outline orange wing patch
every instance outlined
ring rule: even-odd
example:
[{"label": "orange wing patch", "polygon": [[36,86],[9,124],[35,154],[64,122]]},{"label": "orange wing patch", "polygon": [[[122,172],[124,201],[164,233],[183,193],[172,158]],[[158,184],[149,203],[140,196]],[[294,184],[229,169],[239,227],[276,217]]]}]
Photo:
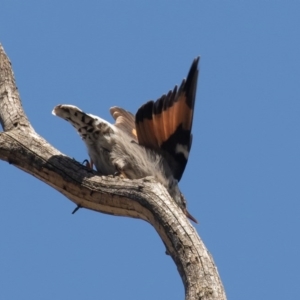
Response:
[{"label": "orange wing patch", "polygon": [[137,136],[139,144],[159,152],[164,155],[168,162],[176,179],[180,180],[186,165],[191,145],[192,139],[191,131],[192,127],[198,72],[198,68],[199,56],[193,62],[186,80],[183,80],[177,92],[177,86],[166,95],[164,95],[155,102],[149,101],[139,109],[135,117]]},{"label": "orange wing patch", "polygon": [[118,128],[125,132],[132,138],[136,141],[137,141],[137,135],[135,127],[135,119],[134,115],[127,111],[119,107],[111,107],[110,110],[111,115],[112,115],[115,120],[116,121],[114,125]]}]

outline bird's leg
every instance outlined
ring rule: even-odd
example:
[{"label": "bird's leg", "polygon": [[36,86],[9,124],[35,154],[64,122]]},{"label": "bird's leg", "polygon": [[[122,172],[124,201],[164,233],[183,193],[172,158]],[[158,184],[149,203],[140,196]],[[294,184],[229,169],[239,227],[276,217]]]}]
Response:
[{"label": "bird's leg", "polygon": [[114,174],[113,173],[113,177],[120,176],[118,177],[124,178],[128,178],[125,174],[117,164],[113,165],[115,166],[115,170],[116,170]]},{"label": "bird's leg", "polygon": [[90,158],[90,161],[89,161],[86,159],[81,163],[85,165],[87,169],[92,170],[93,168],[93,162]]},{"label": "bird's leg", "polygon": [[121,174],[121,172],[120,171],[116,171],[113,175],[113,177],[120,176]]}]

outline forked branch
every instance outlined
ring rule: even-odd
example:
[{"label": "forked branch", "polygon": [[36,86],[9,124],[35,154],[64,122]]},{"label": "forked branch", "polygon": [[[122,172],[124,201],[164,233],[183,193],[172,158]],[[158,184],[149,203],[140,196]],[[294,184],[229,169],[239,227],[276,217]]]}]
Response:
[{"label": "forked branch", "polygon": [[88,170],[77,162],[61,153],[35,132],[23,110],[9,59],[6,55],[2,46],[0,44],[0,121],[4,131],[0,133],[0,159],[5,161],[41,180],[60,192],[73,202],[85,208],[108,214],[144,219],[154,227],[166,246],[167,252],[174,260],[184,284],[186,295],[185,300],[200,299],[226,299],[225,293],[215,265],[211,256],[195,230],[181,210],[170,197],[164,187],[150,178],[139,180],[130,180],[117,177],[104,177],[93,171]]}]

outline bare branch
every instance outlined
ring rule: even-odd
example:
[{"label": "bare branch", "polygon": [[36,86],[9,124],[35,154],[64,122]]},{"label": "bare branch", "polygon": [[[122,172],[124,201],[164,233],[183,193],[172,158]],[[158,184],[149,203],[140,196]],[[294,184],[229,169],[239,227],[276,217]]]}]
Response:
[{"label": "bare branch", "polygon": [[60,192],[76,204],[88,209],[109,214],[143,219],[148,222],[154,227],[166,246],[168,255],[169,253],[176,264],[184,284],[187,300],[198,299],[226,299],[225,293],[215,265],[211,256],[195,230],[188,221],[182,211],[171,198],[163,186],[157,183],[151,178],[145,178],[141,180],[130,180],[117,177],[104,177],[93,171],[88,170],[76,161],[62,154],[36,133],[30,124],[23,110],[15,82],[10,62],[0,44],[0,121],[4,131],[0,135],[0,159],[4,160],[41,180]]},{"label": "bare branch", "polygon": [[2,126],[5,131],[11,130],[16,127],[20,125],[24,127],[28,127],[32,130],[31,126],[23,110],[19,96],[10,62],[4,51],[0,43],[0,97],[0,122]]}]

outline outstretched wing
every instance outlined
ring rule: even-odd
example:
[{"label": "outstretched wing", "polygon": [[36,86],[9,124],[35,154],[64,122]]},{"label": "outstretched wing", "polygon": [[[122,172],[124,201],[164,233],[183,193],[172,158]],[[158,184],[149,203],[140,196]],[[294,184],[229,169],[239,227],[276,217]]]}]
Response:
[{"label": "outstretched wing", "polygon": [[187,162],[192,142],[192,135],[191,133],[192,125],[198,74],[198,67],[199,57],[194,59],[188,74],[187,78],[183,80],[177,91],[177,86],[166,95],[164,95],[156,101],[150,101],[140,107],[135,117],[136,131],[139,144],[161,153],[167,160],[175,178],[179,181],[181,178]]},{"label": "outstretched wing", "polygon": [[137,136],[135,126],[135,118],[133,114],[119,107],[111,107],[110,110],[111,115],[112,115],[115,120],[116,121],[114,125],[118,128],[127,133],[133,140],[137,142]]}]

